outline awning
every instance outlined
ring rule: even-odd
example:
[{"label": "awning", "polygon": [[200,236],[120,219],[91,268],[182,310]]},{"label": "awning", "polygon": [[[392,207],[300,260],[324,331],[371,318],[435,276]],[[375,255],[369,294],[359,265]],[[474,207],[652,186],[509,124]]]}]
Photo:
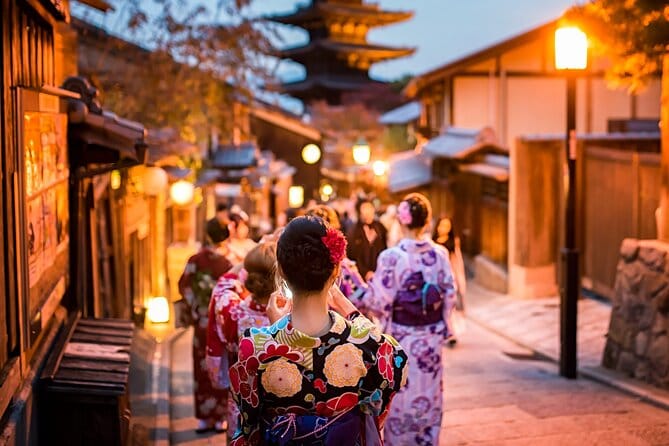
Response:
[{"label": "awning", "polygon": [[464,159],[473,154],[483,149],[491,149],[497,152],[504,153],[507,151],[496,144],[496,139],[494,132],[491,128],[485,128],[480,130],[455,128],[449,128],[442,134],[432,139],[424,146],[423,150],[431,156],[439,158]]},{"label": "awning", "polygon": [[212,166],[218,169],[245,169],[251,167],[255,167],[258,163],[259,150],[257,148],[254,143],[245,143],[247,144],[224,146],[219,146],[217,150],[213,155]]},{"label": "awning", "polygon": [[103,110],[96,98],[97,90],[85,79],[81,77],[70,77],[65,82],[62,88],[79,94],[82,99],[68,98],[69,140],[74,143],[75,151],[79,146],[82,152],[71,158],[80,165],[95,164],[112,164],[129,161],[135,164],[140,163],[146,163],[147,147],[145,143],[146,130],[142,124],[124,119],[108,111]]},{"label": "awning", "polygon": [[387,112],[380,117],[378,122],[383,125],[398,125],[407,124],[413,121],[418,120],[421,114],[421,104],[417,101],[413,101]]},{"label": "awning", "polygon": [[395,193],[419,187],[428,184],[432,181],[432,160],[430,156],[412,151],[406,151],[391,155],[389,165],[388,188],[391,193]]}]

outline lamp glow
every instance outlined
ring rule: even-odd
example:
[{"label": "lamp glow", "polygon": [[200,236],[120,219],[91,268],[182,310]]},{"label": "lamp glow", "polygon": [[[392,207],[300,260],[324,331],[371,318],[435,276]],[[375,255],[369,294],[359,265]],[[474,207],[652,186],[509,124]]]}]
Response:
[{"label": "lamp glow", "polygon": [[187,181],[183,180],[179,180],[172,184],[170,191],[170,196],[173,202],[178,205],[184,205],[188,204],[193,201],[194,195],[194,185]]},{"label": "lamp glow", "polygon": [[320,160],[321,156],[321,149],[315,144],[307,144],[302,150],[301,154],[304,162],[308,164],[315,164]]},{"label": "lamp glow", "polygon": [[384,161],[378,160],[373,163],[372,168],[373,171],[375,175],[379,177],[385,175],[388,169],[388,163]]},{"label": "lamp glow", "polygon": [[557,70],[584,70],[587,66],[588,43],[586,34],[578,28],[573,26],[557,28],[555,34],[555,66]]},{"label": "lamp glow", "polygon": [[329,196],[333,194],[334,190],[332,185],[328,183],[322,185],[321,192],[324,196],[325,195]]},{"label": "lamp glow", "polygon": [[110,181],[110,185],[113,190],[117,190],[120,188],[121,184],[121,176],[120,171],[114,169],[111,173]]},{"label": "lamp glow", "polygon": [[288,198],[290,208],[297,208],[301,207],[304,203],[304,188],[301,186],[291,186],[288,191],[289,195]]},{"label": "lamp glow", "polygon": [[162,296],[157,297],[153,297],[148,300],[148,304],[147,315],[151,323],[165,323],[169,321],[169,317],[170,313],[168,300]]},{"label": "lamp glow", "polygon": [[363,139],[359,139],[354,145],[352,149],[353,158],[355,163],[359,165],[363,165],[368,163],[370,159],[371,153],[370,147],[368,143]]}]

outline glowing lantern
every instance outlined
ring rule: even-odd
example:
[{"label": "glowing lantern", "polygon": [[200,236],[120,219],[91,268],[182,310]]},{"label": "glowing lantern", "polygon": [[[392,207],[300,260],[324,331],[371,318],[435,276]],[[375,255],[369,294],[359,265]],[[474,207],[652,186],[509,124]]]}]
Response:
[{"label": "glowing lantern", "polygon": [[321,156],[321,151],[317,144],[307,144],[302,150],[302,158],[306,164],[315,164],[320,160]]},{"label": "glowing lantern", "polygon": [[148,302],[147,316],[152,323],[165,323],[169,321],[169,317],[170,313],[168,300],[162,296],[150,298]]},{"label": "glowing lantern", "polygon": [[194,185],[187,181],[183,180],[179,180],[172,184],[170,191],[170,196],[173,202],[178,205],[184,205],[188,204],[193,201],[194,195]]}]

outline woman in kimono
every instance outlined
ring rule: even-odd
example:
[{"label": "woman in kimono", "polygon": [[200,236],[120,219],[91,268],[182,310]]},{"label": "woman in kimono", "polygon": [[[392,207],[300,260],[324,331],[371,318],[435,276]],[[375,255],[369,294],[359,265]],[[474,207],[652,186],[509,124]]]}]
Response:
[{"label": "woman in kimono", "polygon": [[185,269],[178,283],[179,290],[183,298],[179,305],[183,321],[194,327],[192,352],[193,362],[195,415],[198,420],[197,433],[204,433],[211,430],[222,432],[226,430],[225,426],[227,391],[214,388],[208,374],[205,360],[208,322],[208,312],[212,291],[218,279],[232,267],[230,263],[223,254],[225,235],[219,231],[208,231],[208,239],[199,252],[188,259]]},{"label": "woman in kimono", "polygon": [[[209,310],[209,320],[207,340],[207,365],[212,382],[216,388],[229,389],[229,366],[237,361],[238,343],[246,329],[271,325],[265,311],[271,293],[275,290],[276,242],[267,242],[258,245],[247,254],[244,260],[244,268],[238,276],[227,274],[220,278],[213,290]],[[239,413],[230,397],[227,404],[229,432],[235,433]]]},{"label": "woman in kimono", "polygon": [[234,446],[263,444],[272,445],[380,445],[379,430],[383,425],[392,398],[405,382],[407,371],[406,355],[394,338],[383,334],[353,306],[334,284],[345,254],[346,240],[341,232],[330,227],[319,217],[305,216],[293,219],[281,234],[277,248],[278,272],[294,296],[291,300],[273,294],[267,311],[275,315],[279,306],[286,310],[270,327],[250,329],[240,341],[238,362],[230,368],[231,390],[241,412],[240,426],[232,442]]},{"label": "woman in kimono", "polygon": [[395,337],[406,350],[411,365],[407,386],[401,390],[395,398],[386,422],[385,439],[387,445],[438,445],[442,410],[442,344],[447,332],[447,319],[455,300],[455,288],[447,250],[423,236],[431,218],[431,206],[427,198],[420,194],[408,194],[398,206],[398,219],[402,227],[403,237],[396,246],[381,253],[377,263],[377,267],[366,294],[361,303],[380,320],[382,329]]},{"label": "woman in kimono", "polygon": [[450,347],[455,345],[459,336],[465,331],[464,306],[464,297],[466,293],[466,275],[464,261],[461,249],[460,238],[455,235],[451,219],[448,217],[442,217],[438,223],[433,238],[436,243],[447,249],[452,269],[457,291],[457,297],[455,307],[450,315],[448,326],[449,332],[447,341]]}]

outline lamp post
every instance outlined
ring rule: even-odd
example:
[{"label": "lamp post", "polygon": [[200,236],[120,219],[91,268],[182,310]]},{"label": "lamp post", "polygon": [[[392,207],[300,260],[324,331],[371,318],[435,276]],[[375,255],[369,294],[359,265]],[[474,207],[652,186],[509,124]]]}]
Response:
[{"label": "lamp post", "polygon": [[555,69],[565,72],[567,84],[567,119],[565,148],[568,177],[565,200],[565,233],[564,246],[561,250],[560,311],[560,356],[559,367],[561,376],[571,379],[577,378],[577,314],[580,285],[579,253],[576,247],[576,113],[576,82],[578,73],[587,67],[587,37],[579,28],[571,27],[559,27],[555,33]]}]

